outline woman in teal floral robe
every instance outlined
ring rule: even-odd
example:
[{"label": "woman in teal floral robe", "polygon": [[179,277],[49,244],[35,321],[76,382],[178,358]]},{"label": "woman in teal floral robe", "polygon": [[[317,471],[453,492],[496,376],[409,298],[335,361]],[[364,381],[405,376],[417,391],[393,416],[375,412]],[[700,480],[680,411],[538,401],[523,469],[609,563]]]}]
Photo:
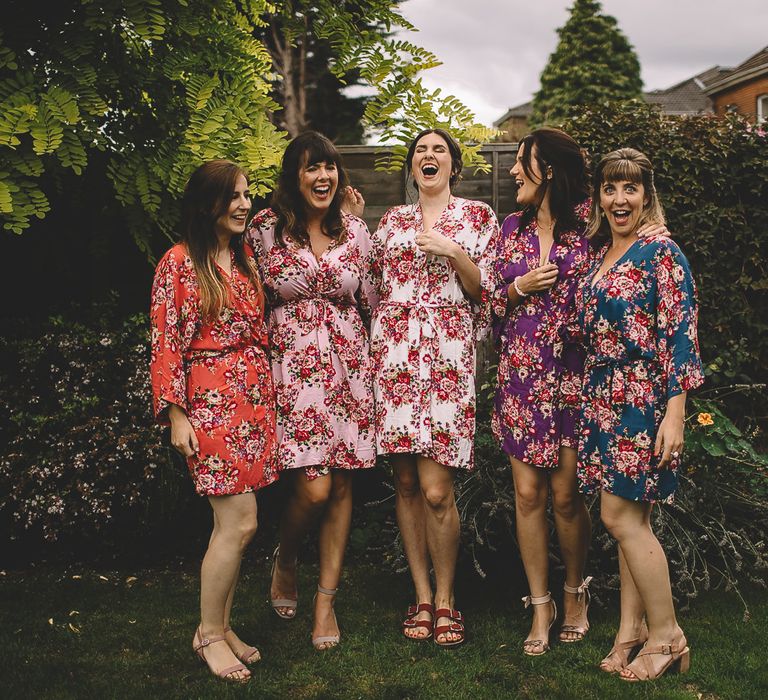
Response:
[{"label": "woman in teal floral robe", "polygon": [[686,393],[704,382],[697,341],[695,288],[688,263],[674,240],[656,236],[640,239],[636,231],[647,222],[662,223],[664,215],[655,191],[651,162],[635,149],[621,149],[605,156],[595,169],[593,201],[587,235],[600,248],[590,271],[581,282],[576,297],[579,332],[587,350],[580,415],[577,476],[582,493],[601,491],[601,520],[618,543],[621,584],[621,620],[613,647],[601,664],[601,669],[629,681],[653,680],[674,666],[685,672],[690,664],[690,648],[675,615],[666,556],[652,530],[650,518],[653,501],[670,501],[677,486],[677,470],[683,443]]}]

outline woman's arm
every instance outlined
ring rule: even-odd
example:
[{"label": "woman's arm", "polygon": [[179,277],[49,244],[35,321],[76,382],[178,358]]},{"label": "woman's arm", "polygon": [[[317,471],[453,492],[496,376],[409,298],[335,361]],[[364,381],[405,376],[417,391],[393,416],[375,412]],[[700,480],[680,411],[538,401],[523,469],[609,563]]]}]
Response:
[{"label": "woman's arm", "polygon": [[176,404],[170,404],[168,410],[168,414],[171,425],[171,435],[170,440],[173,447],[183,455],[187,457],[193,456],[199,452],[199,443],[193,428],[184,409]]}]

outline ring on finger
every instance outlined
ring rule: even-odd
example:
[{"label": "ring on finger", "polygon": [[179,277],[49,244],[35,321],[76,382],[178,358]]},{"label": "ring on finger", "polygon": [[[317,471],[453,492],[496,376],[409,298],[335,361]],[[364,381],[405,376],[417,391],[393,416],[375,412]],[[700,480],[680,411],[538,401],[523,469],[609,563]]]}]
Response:
[{"label": "ring on finger", "polygon": [[674,451],[670,454],[673,458],[677,458],[680,456],[680,452],[678,451]]}]

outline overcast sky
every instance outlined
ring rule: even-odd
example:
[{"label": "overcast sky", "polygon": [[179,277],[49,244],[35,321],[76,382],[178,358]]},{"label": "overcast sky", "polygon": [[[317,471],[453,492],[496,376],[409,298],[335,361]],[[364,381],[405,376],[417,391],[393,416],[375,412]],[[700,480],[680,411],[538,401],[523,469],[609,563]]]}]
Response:
[{"label": "overcast sky", "polygon": [[[572,0],[406,0],[401,6],[401,13],[419,29],[419,33],[409,33],[408,39],[436,54],[444,65],[423,73],[425,83],[430,89],[439,88],[458,97],[475,112],[480,122],[489,125],[504,114],[509,107],[528,101],[538,88],[539,76],[557,43],[556,29],[565,23]],[[640,60],[644,90],[667,88],[714,65],[735,66],[768,44],[768,0],[602,0],[603,11],[617,19],[619,27],[633,46]]]}]

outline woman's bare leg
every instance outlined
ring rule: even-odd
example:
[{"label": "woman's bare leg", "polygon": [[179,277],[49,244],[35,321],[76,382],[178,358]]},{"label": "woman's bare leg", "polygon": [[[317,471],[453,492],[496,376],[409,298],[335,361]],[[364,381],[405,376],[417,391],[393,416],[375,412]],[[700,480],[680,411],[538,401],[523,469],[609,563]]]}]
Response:
[{"label": "woman's bare leg", "polygon": [[[566,573],[566,584],[573,588],[580,586],[583,580],[587,554],[591,537],[591,521],[583,496],[579,493],[576,473],[577,463],[576,449],[561,447],[558,468],[551,474],[550,481],[552,495],[555,526]],[[565,591],[563,596],[564,606],[564,625],[585,628],[588,624],[585,601],[586,595],[579,600],[576,594]],[[560,635],[561,639],[569,640],[578,639],[579,635],[575,632],[563,631]]]},{"label": "woman's bare leg", "polygon": [[[432,603],[432,591],[429,573],[425,505],[419,480],[419,474],[415,455],[391,455],[390,460],[393,466],[395,490],[395,505],[397,521],[414,586],[417,604],[424,603]],[[428,631],[422,627],[416,627],[405,631],[406,637],[421,638],[428,636]],[[431,621],[430,614],[423,612],[416,616],[417,620]]]},{"label": "woman's bare leg", "polygon": [[[228,496],[208,497],[214,512],[214,528],[201,568],[201,617],[200,632],[204,638],[223,635],[227,613],[228,600],[236,584],[243,552],[255,533],[257,525],[255,494],[251,493]],[[215,673],[225,668],[239,663],[229,645],[222,642],[205,647],[204,655],[208,664]],[[244,678],[251,674],[247,670],[231,673],[232,678]]]}]

